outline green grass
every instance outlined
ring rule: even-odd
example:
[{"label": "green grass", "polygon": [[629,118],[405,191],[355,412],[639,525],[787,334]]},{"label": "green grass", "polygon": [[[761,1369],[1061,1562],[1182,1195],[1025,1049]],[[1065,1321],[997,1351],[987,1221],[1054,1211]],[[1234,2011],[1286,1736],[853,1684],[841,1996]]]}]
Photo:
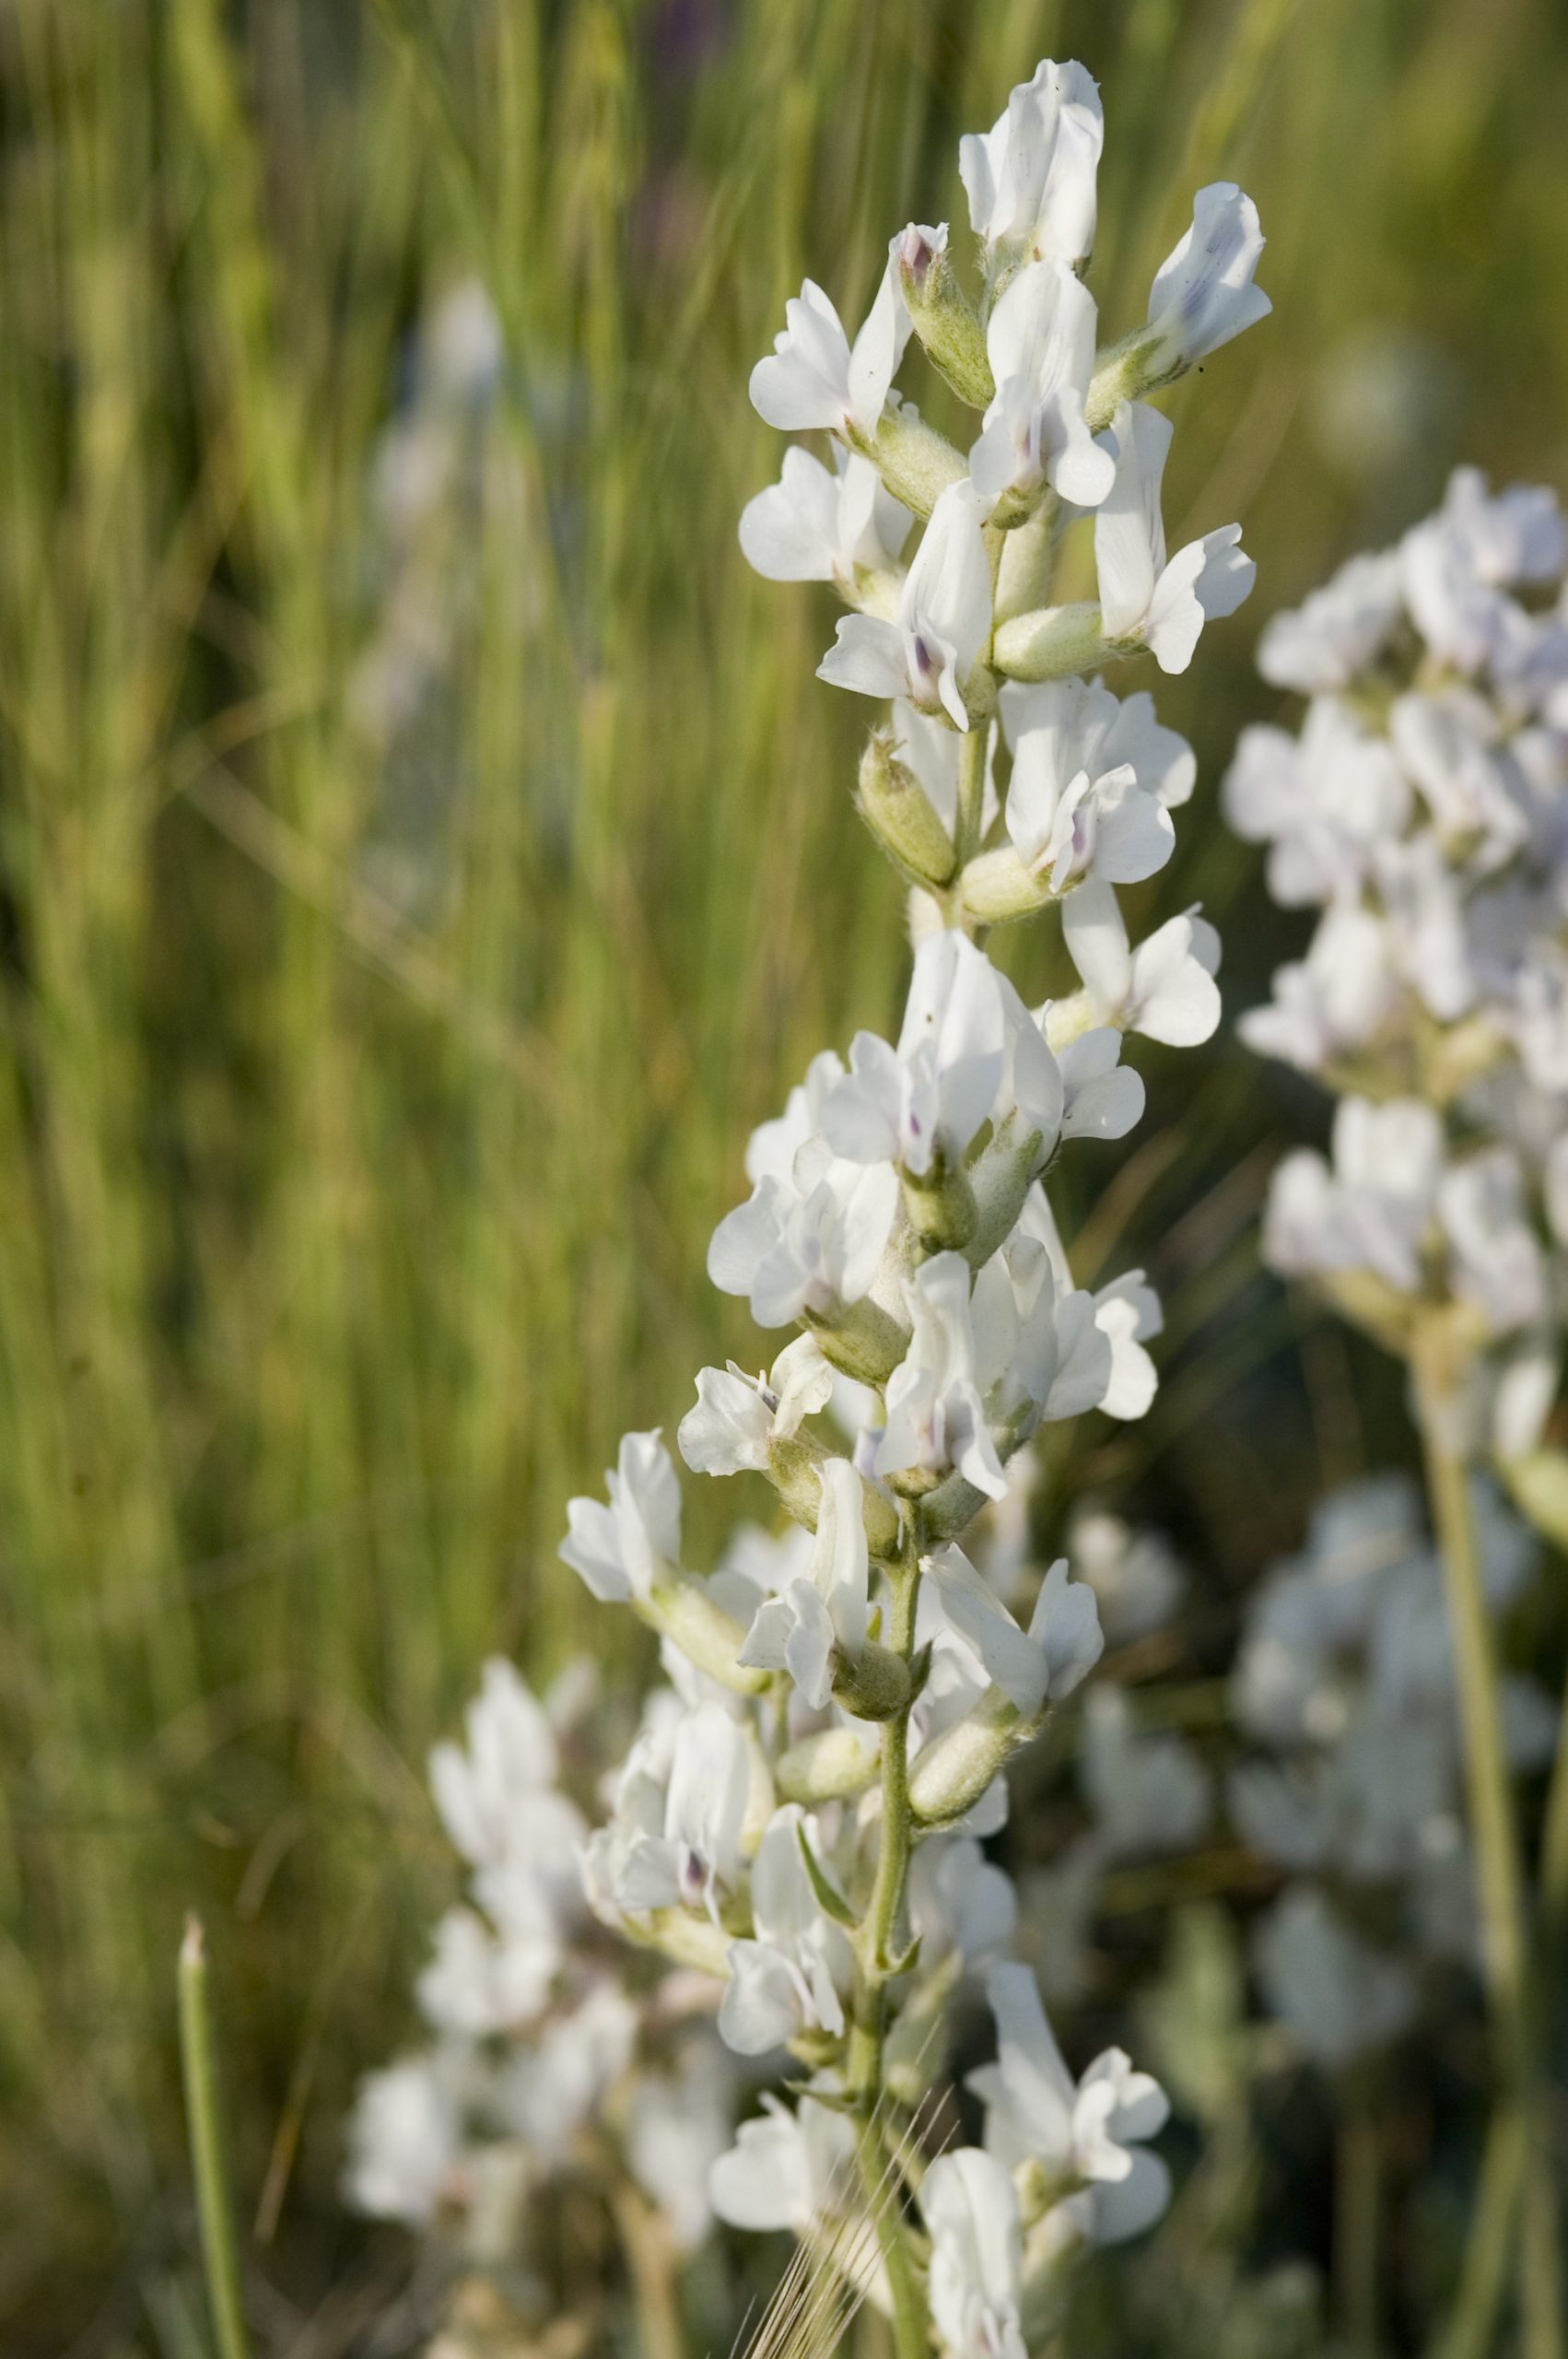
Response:
[{"label": "green grass", "polygon": [[[447,1871],[422,1790],[422,1755],[497,1645],[544,1669],[579,1643],[623,1644],[554,1560],[567,1494],[596,1479],[624,1426],[675,1420],[700,1361],[756,1345],[701,1273],[707,1233],[737,1188],[743,1135],[821,1043],[891,1014],[901,984],[900,912],[847,798],[862,714],[810,676],[831,629],[825,600],[748,577],[734,521],[779,453],[744,401],[745,376],[808,268],[853,311],[895,227],[961,207],[953,149],[1044,52],[1081,55],[1103,81],[1109,131],[1095,290],[1119,333],[1202,179],[1238,176],[1261,204],[1276,319],[1179,391],[1171,536],[1242,517],[1260,593],[1161,700],[1204,757],[1203,798],[1158,904],[1227,910],[1237,996],[1273,963],[1243,855],[1204,822],[1236,725],[1267,708],[1247,655],[1260,616],[1428,503],[1455,457],[1560,481],[1568,468],[1568,44],[1550,0],[1129,0],[1124,6],[828,0],[614,6],[608,0],[16,0],[0,16],[0,2318],[14,2352],[178,2350],[189,2216],[176,2094],[173,1962],[186,1907],[207,1917],[224,2017],[240,2177],[258,2207],[278,2339],[336,2283],[313,2350],[333,2350],[374,2294],[377,2246],[333,2213],[339,2113],[355,2074],[407,2032],[406,1976]],[[1333,1451],[1362,1447],[1333,1367],[1296,1381],[1277,1303],[1251,1279],[1245,1237],[1271,1129],[1305,1102],[1221,1043],[1153,1074],[1180,1153],[1111,1206],[1117,1262],[1148,1258],[1176,1288],[1183,1356],[1151,1428],[1106,1452],[1234,1582],[1284,1537],[1318,1476],[1309,1403],[1328,1391]],[[469,440],[484,497],[389,569],[371,475],[424,306],[476,274],[504,323],[504,390]],[[438,697],[391,752],[361,718],[357,668],[407,581],[449,624]],[[724,1498],[693,1501],[696,1556],[715,1539]],[[1374,1427],[1394,1397],[1355,1361]]]}]

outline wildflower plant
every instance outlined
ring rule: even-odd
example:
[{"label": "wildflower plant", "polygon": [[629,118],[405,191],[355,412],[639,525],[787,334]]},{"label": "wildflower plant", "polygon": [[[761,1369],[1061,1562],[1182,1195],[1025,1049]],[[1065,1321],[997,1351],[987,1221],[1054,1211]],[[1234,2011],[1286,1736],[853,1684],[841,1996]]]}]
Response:
[{"label": "wildflower plant", "polygon": [[[1501,1676],[1474,1473],[1493,1464],[1529,1519],[1561,1542],[1568,1532],[1568,1456],[1552,1441],[1568,1289],[1568,533],[1552,493],[1519,485],[1495,494],[1468,467],[1452,476],[1442,508],[1388,551],[1356,557],[1298,610],[1274,616],[1258,647],[1264,677],[1308,698],[1301,729],[1248,728],[1224,784],[1225,809],[1237,833],[1268,846],[1267,881],[1277,902],[1321,910],[1305,955],[1278,970],[1270,1003],[1240,1019],[1244,1039],[1318,1079],[1336,1097],[1329,1152],[1291,1152],[1274,1172],[1264,1230],[1265,1257],[1409,1366],[1446,1590],[1485,1965],[1505,2095],[1491,2148],[1472,2278],[1495,2287],[1502,2276],[1482,2247],[1524,2187],[1523,2302],[1531,2351],[1560,2351],[1556,2229],[1542,2118],[1530,1922],[1511,1775],[1509,1690]],[[1550,1918],[1568,1886],[1568,1796],[1552,1795],[1541,1869]]]},{"label": "wildflower plant", "polygon": [[[825,1049],[746,1150],[749,1193],[716,1227],[708,1272],[780,1340],[765,1369],[704,1368],[675,1442],[693,1473],[770,1484],[790,1528],[701,1576],[685,1564],[676,1463],[658,1430],[627,1435],[601,1496],[573,1499],[561,1555],[595,1597],[656,1632],[665,1676],[581,1858],[589,1904],[632,1945],[709,1981],[724,2046],[789,2084],[743,2122],[709,2175],[713,2210],[738,2227],[792,2229],[815,2268],[888,2313],[898,2353],[1020,2358],[1083,2246],[1138,2234],[1164,2208],[1164,2093],[1117,2048],[1073,2072],[1059,2051],[1031,1970],[1008,1956],[1017,1900],[981,1845],[1006,1819],[1008,1764],[1094,1667],[1104,1644],[1094,1588],[1057,1560],[1015,1613],[964,1543],[982,1514],[1017,1491],[1036,1433],[1094,1410],[1138,1417],[1153,1398],[1159,1303],[1136,1270],[1093,1293],[1075,1285],[1046,1184],[1060,1156],[1097,1155],[1138,1123],[1145,1097],[1124,1036],[1194,1045],[1218,1025],[1217,937],[1195,911],[1133,944],[1117,894],[1168,862],[1196,763],[1143,689],[1119,697],[1098,675],[1146,653],[1166,673],[1188,666],[1206,620],[1232,613],[1253,581],[1234,523],[1169,554],[1160,493],[1172,428],[1148,400],[1263,314],[1256,209],[1229,183],[1199,192],[1191,226],[1154,278],[1143,323],[1106,346],[1087,283],[1103,125],[1097,88],[1081,65],[1045,62],[959,158],[978,254],[971,294],[946,228],[911,224],[893,237],[868,315],[851,337],[828,295],[808,279],[750,384],[756,411],[782,431],[826,436],[825,459],[797,444],[740,520],[743,553],[769,579],[829,582],[848,606],[818,676],[883,705],[858,769],[857,807],[907,891],[914,968],[895,1039],[860,1030],[843,1055]],[[953,2000],[980,1978],[997,2026],[996,2060],[970,2076],[980,2136],[927,2159]],[[1051,911],[1058,915],[1081,988],[1033,1010],[986,954],[989,929]],[[894,382],[913,342],[971,415],[966,448],[937,431]],[[1053,599],[1064,546],[1090,544],[1097,596]]]}]

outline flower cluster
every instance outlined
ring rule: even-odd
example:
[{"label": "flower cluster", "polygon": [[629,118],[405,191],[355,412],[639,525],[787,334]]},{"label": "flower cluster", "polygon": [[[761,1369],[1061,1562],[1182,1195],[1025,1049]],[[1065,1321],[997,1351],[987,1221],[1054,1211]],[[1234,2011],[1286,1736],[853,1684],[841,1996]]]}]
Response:
[{"label": "flower cluster", "polygon": [[1316,1075],[1339,1095],[1330,1156],[1294,1153],[1275,1174],[1265,1247],[1276,1269],[1323,1282],[1343,1309],[1400,1349],[1423,1309],[1446,1311],[1452,1353],[1474,1367],[1470,1416],[1505,1461],[1535,1452],[1557,1387],[1568,1278],[1568,533],[1551,493],[1515,486],[1495,496],[1473,469],[1455,474],[1442,509],[1386,554],[1355,558],[1298,611],[1276,616],[1259,643],[1263,675],[1310,698],[1299,734],[1260,726],[1244,732],[1223,792],[1232,826],[1268,847],[1268,884],[1278,902],[1323,911],[1305,957],[1278,971],[1271,1002],[1240,1019],[1248,1044]]},{"label": "flower cluster", "polygon": [[[1235,1720],[1254,1752],[1230,1777],[1229,1809],[1237,1828],[1257,1852],[1293,1879],[1257,1929],[1257,1956],[1264,1994],[1311,2058],[1335,2070],[1377,2052],[1415,2020],[1422,1995],[1414,1963],[1475,1962],[1477,1923],[1471,1866],[1462,1824],[1462,1773],[1450,1636],[1439,1564],[1427,1538],[1414,1485],[1398,1475],[1354,1484],[1325,1499],[1315,1513],[1305,1551],[1270,1572],[1250,1597],[1232,1690]],[[1474,1509],[1488,1609],[1500,1617],[1527,1587],[1538,1553],[1531,1534],[1489,1489],[1478,1487]],[[1499,1696],[1509,1761],[1518,1772],[1540,1766],[1554,1750],[1556,1714],[1550,1696],[1530,1679],[1505,1674]]]},{"label": "flower cluster", "polygon": [[[800,447],[741,520],[743,552],[769,578],[831,582],[848,608],[820,675],[890,705],[860,765],[859,808],[910,890],[914,970],[895,1039],[867,1031],[821,1055],[746,1152],[750,1194],[715,1230],[708,1274],[766,1329],[797,1329],[763,1372],[705,1368],[676,1439],[693,1473],[766,1479],[793,1528],[699,1576],[685,1563],[676,1466],[657,1431],[626,1436],[602,1497],[573,1500],[561,1555],[598,1599],[627,1607],[659,1635],[665,1674],[583,1858],[592,1908],[634,1942],[715,1978],[720,2036],[741,2057],[794,2058],[798,2102],[769,2100],[712,2171],[714,2208],[738,2226],[788,2226],[831,2256],[834,2223],[858,2217],[880,2252],[869,2292],[891,2315],[899,2353],[1013,2353],[1075,2247],[1135,2233],[1164,2206],[1165,2172],[1146,2146],[1167,2109],[1159,2088],[1111,2048],[1075,2080],[1055,2045],[1031,1971],[1008,1956],[1016,1897],[979,1847],[1007,1813],[1006,1763],[1094,1664],[1103,1644],[1094,1588],[1057,1561],[1015,1611],[960,1543],[985,1508],[1011,1499],[1021,1453],[1040,1427],[1094,1411],[1137,1417],[1153,1398],[1159,1304],[1136,1270],[1094,1294],[1076,1285],[1044,1184],[1059,1155],[1124,1136],[1142,1113],[1142,1083],[1120,1060],[1124,1034],[1195,1044],[1218,1023],[1217,938],[1193,911],[1133,945],[1116,893],[1165,863],[1196,766],[1143,692],[1120,698],[1093,675],[1138,652],[1184,669],[1207,618],[1230,614],[1252,582],[1235,525],[1166,556],[1159,489],[1172,428],[1145,400],[1268,311],[1252,276],[1262,244],[1251,202],[1228,184],[1200,193],[1190,229],[1154,278],[1144,325],[1103,349],[1086,283],[1103,126],[1095,87],[1080,66],[1045,63],[960,158],[980,261],[977,302],[962,287],[945,226],[895,236],[869,315],[851,341],[827,295],[808,281],[750,390],[768,423],[831,437],[829,465]],[[985,2112],[981,2142],[924,2159],[918,2108],[942,2074],[950,2001],[977,1972],[998,2026],[998,2061],[972,2078]],[[984,952],[986,929],[1054,905],[1082,988],[1032,1010]],[[979,421],[967,452],[935,431],[893,384],[912,337]],[[1090,535],[1098,596],[1052,604],[1059,563],[1074,525]]]},{"label": "flower cluster", "polygon": [[587,1661],[570,1667],[541,1704],[507,1661],[492,1660],[467,1715],[466,1744],[439,1744],[429,1762],[434,1800],[447,1834],[468,1871],[470,1899],[440,1919],[416,1994],[432,2042],[365,2078],[350,2125],[346,2191],[357,2209],[420,2229],[439,2225],[468,2263],[513,2262],[528,2247],[528,2224],[553,2187],[568,2177],[607,2191],[629,2185],[658,2213],[664,2240],[677,2252],[693,2248],[708,2231],[708,2168],[730,2139],[737,2095],[733,2071],[714,2030],[710,1990],[703,1978],[673,1970],[627,1973],[625,1953],[598,1929],[585,1902],[580,1862],[590,1822],[564,1775],[591,1802],[604,1701]]}]

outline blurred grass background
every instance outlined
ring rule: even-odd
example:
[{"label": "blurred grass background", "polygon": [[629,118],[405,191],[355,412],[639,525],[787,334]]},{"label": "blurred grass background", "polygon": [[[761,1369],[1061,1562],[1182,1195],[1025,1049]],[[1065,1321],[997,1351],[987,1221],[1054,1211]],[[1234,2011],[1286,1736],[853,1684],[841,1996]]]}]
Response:
[{"label": "blurred grass background", "polygon": [[[354,2076],[407,2034],[407,1978],[447,1872],[422,1790],[423,1757],[495,1646],[545,1670],[579,1643],[622,1643],[554,1560],[568,1493],[595,1484],[623,1426],[676,1420],[700,1362],[757,1346],[701,1272],[707,1234],[737,1189],[743,1137],[822,1043],[893,1015],[903,983],[899,908],[847,798],[864,712],[810,676],[831,627],[825,598],[753,581],[734,546],[737,511],[779,460],[743,385],[807,269],[856,317],[894,228],[962,212],[954,147],[1045,53],[1080,55],[1102,80],[1108,130],[1094,285],[1108,334],[1130,323],[1200,182],[1236,176],[1262,206],[1275,319],[1179,390],[1170,537],[1241,517],[1260,591],[1160,704],[1199,744],[1204,782],[1151,915],[1202,898],[1225,922],[1231,1005],[1256,995],[1284,939],[1214,820],[1215,784],[1239,722],[1270,709],[1248,654],[1265,613],[1429,505],[1456,458],[1561,483],[1568,468],[1568,40],[1554,0],[12,0],[0,13],[0,2331],[7,2353],[195,2349],[179,2294],[190,2233],[172,2056],[172,1962],[183,1908],[207,1912],[225,2002],[235,2136],[280,2351],[345,2348],[402,2256],[337,2214],[338,2121]],[[1309,1098],[1221,1042],[1151,1070],[1155,1109],[1127,1178],[1077,1205],[1087,1250],[1149,1263],[1172,1291],[1171,1379],[1153,1418],[1071,1477],[1124,1480],[1207,1569],[1217,1600],[1292,1540],[1319,1480],[1401,1450],[1392,1381],[1325,1330],[1303,1337],[1253,1268],[1249,1226],[1273,1137],[1312,1119]],[[692,1498],[698,1565],[731,1500]],[[1018,944],[1029,982],[1048,980],[1040,941]]]}]

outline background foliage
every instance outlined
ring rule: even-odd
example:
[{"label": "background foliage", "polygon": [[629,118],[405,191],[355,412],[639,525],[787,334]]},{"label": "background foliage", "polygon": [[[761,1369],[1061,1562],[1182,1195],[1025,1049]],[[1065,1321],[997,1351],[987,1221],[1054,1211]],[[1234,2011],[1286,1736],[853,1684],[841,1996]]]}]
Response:
[{"label": "background foliage", "polygon": [[[207,1912],[226,2003],[231,2110],[277,2349],[342,2350],[397,2282],[403,2250],[338,2214],[339,2117],[354,2075],[404,2035],[408,1973],[448,1873],[422,1787],[423,1755],[496,1646],[547,1671],[585,1634],[581,1595],[554,1559],[568,1492],[591,1486],[624,1426],[674,1421],[698,1363],[755,1347],[701,1273],[706,1236],[734,1193],[744,1134],[822,1043],[891,1016],[901,987],[900,911],[847,798],[862,714],[812,683],[827,605],[748,577],[733,524],[778,458],[743,383],[807,268],[857,317],[893,227],[961,204],[953,150],[1043,53],[1081,55],[1103,82],[1108,133],[1095,290],[1111,334],[1130,322],[1201,181],[1238,177],[1261,205],[1275,320],[1209,365],[1167,487],[1172,544],[1236,515],[1260,564],[1258,595],[1161,700],[1199,745],[1207,808],[1239,722],[1269,709],[1248,655],[1265,613],[1430,505],[1455,459],[1560,482],[1568,467],[1568,37],[1552,0],[16,0],[0,14],[0,2316],[7,2352],[189,2352],[189,2221],[172,2056],[172,1959],[185,1907]],[[1171,1289],[1166,1385],[1154,1416],[1062,1481],[1124,1480],[1201,1567],[1199,1646],[1220,1649],[1235,1593],[1299,1530],[1320,1482],[1403,1451],[1394,1380],[1256,1276],[1251,1225],[1275,1139],[1319,1119],[1308,1096],[1220,1039],[1161,1086],[1144,1146],[1082,1221]],[[1281,947],[1242,850],[1198,824],[1150,908],[1203,902],[1224,924],[1231,1006],[1253,997]],[[415,380],[418,325],[446,292],[477,279],[502,323],[504,358],[478,392]],[[458,471],[409,521],[405,432],[441,402]]]}]

